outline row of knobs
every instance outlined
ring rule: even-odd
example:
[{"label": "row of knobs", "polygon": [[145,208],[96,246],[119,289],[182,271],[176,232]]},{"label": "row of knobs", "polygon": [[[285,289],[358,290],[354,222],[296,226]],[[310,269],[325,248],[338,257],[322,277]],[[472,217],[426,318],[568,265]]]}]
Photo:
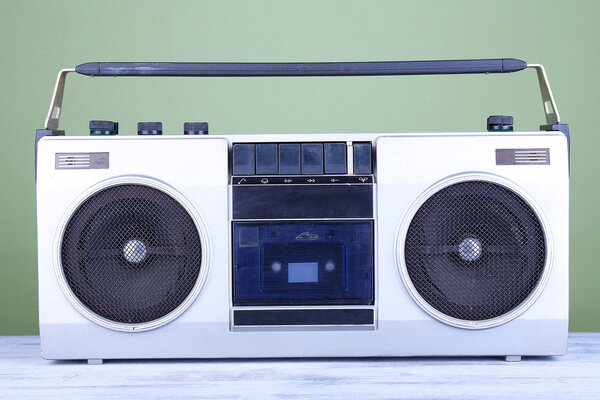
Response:
[{"label": "row of knobs", "polygon": [[[90,135],[118,135],[118,122],[97,120],[93,120],[89,122]],[[487,120],[487,128],[489,132],[502,131],[513,131],[513,116],[490,116]],[[162,122],[139,122],[137,125],[138,135],[162,135]],[[184,135],[203,135],[208,134],[208,122],[184,122]]]},{"label": "row of knobs", "polygon": [[[110,121],[93,120],[89,122],[90,135],[100,136],[101,135],[117,135],[119,126],[118,122]],[[162,122],[138,122],[137,127],[138,135],[162,135]],[[183,135],[204,135],[208,134],[208,122],[185,122]]]}]

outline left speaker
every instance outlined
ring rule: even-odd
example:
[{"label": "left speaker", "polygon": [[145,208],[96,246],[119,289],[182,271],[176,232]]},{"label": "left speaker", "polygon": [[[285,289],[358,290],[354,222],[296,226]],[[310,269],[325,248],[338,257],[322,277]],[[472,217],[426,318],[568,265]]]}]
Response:
[{"label": "left speaker", "polygon": [[59,250],[61,275],[78,303],[80,310],[100,324],[110,327],[125,329],[147,328],[155,321],[166,318],[181,306],[192,292],[201,274],[203,251],[201,239],[196,223],[188,211],[174,197],[154,187],[140,184],[117,184],[98,191],[87,197],[75,210],[64,227]]}]

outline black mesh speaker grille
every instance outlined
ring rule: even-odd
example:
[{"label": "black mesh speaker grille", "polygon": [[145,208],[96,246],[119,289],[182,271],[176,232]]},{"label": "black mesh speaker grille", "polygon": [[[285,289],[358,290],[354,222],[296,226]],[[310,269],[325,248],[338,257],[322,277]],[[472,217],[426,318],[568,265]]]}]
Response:
[{"label": "black mesh speaker grille", "polygon": [[65,228],[61,249],[62,268],[67,282],[75,296],[92,312],[111,321],[127,324],[139,324],[159,319],[177,308],[188,296],[198,280],[201,268],[202,254],[201,240],[196,225],[186,210],[175,199],[161,191],[144,185],[133,184],[111,186],[92,195],[74,212]]},{"label": "black mesh speaker grille", "polygon": [[546,257],[545,238],[540,221],[530,206],[519,196],[507,188],[493,183],[480,181],[467,181],[449,186],[435,193],[419,208],[409,226],[405,243],[404,255],[408,276],[419,295],[434,308],[445,315],[463,320],[476,321],[488,320],[506,314],[522,303],[535,288],[542,275]]}]

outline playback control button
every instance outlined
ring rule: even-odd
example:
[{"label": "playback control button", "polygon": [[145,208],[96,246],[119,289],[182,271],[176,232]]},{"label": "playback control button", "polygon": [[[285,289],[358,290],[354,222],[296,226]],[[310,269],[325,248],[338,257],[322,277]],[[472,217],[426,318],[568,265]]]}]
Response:
[{"label": "playback control button", "polygon": [[256,174],[267,175],[272,175],[278,173],[277,156],[277,144],[256,144]]},{"label": "playback control button", "polygon": [[302,174],[306,175],[317,174],[323,174],[323,143],[305,143],[301,145],[302,157]]},{"label": "playback control button", "polygon": [[346,143],[324,143],[324,172],[327,174],[346,174],[347,170]]},{"label": "playback control button", "polygon": [[300,174],[301,169],[300,152],[300,144],[287,143],[283,143],[279,145],[279,174]]},{"label": "playback control button", "polygon": [[354,170],[355,174],[372,174],[372,149],[370,143],[354,143],[353,146],[354,160],[353,158]]},{"label": "playback control button", "polygon": [[255,174],[255,144],[233,144],[233,175],[251,175]]}]

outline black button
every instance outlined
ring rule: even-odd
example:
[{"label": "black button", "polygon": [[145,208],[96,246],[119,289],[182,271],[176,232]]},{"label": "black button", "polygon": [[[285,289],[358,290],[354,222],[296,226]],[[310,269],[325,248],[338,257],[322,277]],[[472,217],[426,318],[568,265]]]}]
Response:
[{"label": "black button", "polygon": [[302,145],[302,174],[323,174],[323,145],[320,143],[307,143]]},{"label": "black button", "polygon": [[91,120],[89,123],[90,135],[118,135],[118,122],[98,120]]},{"label": "black button", "polygon": [[490,116],[487,120],[487,130],[491,132],[500,131],[509,132],[513,131],[513,116]]},{"label": "black button", "polygon": [[279,174],[300,174],[300,169],[301,165],[300,160],[300,144],[279,144]]},{"label": "black button", "polygon": [[160,122],[138,122],[137,126],[138,134],[139,135],[162,135],[162,123]]},{"label": "black button", "polygon": [[184,125],[184,135],[204,135],[208,134],[208,123],[206,122],[185,122]]},{"label": "black button", "polygon": [[354,158],[353,156],[354,170],[355,174],[372,174],[371,148],[371,143],[354,143],[353,148]]},{"label": "black button", "polygon": [[345,174],[347,170],[346,167],[346,143],[324,143],[325,163],[325,174]]},{"label": "black button", "polygon": [[253,175],[255,172],[255,144],[233,144],[233,175]]},{"label": "black button", "polygon": [[278,169],[277,166],[277,144],[256,144],[256,174],[277,174]]}]

